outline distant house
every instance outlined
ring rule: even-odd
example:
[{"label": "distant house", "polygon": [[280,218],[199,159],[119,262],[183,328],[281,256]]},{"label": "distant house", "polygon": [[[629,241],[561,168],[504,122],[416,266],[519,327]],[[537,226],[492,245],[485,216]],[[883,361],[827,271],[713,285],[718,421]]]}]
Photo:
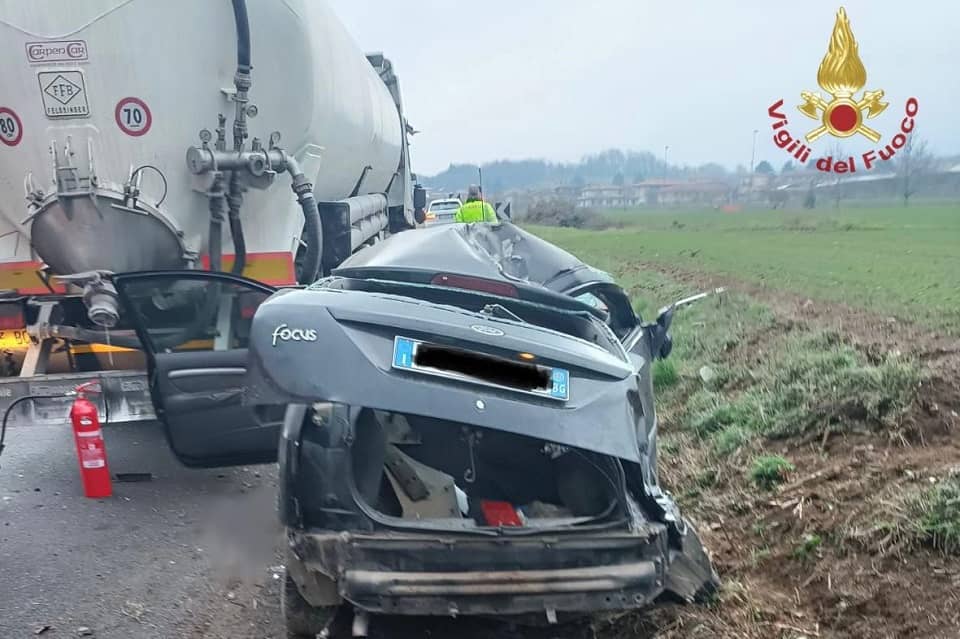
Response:
[{"label": "distant house", "polygon": [[756,174],[743,176],[740,181],[740,191],[745,193],[753,191],[754,192],[764,191],[771,187],[774,181],[775,177],[767,174],[755,173]]},{"label": "distant house", "polygon": [[691,182],[671,185],[663,187],[658,195],[659,202],[666,206],[722,206],[730,201],[731,188],[728,184],[721,182]]},{"label": "distant house", "polygon": [[725,203],[729,200],[730,188],[725,182],[682,182],[658,180],[649,180],[642,182],[620,186],[612,185],[593,185],[585,187],[580,191],[578,206],[582,208],[631,208],[658,205],[717,205]]},{"label": "distant house", "polygon": [[635,185],[590,185],[581,189],[578,199],[578,206],[584,208],[623,208],[639,206],[641,202],[641,198]]},{"label": "distant house", "polygon": [[580,188],[578,187],[567,185],[562,185],[554,188],[554,193],[558,196],[568,198],[573,198],[578,197],[580,192]]}]

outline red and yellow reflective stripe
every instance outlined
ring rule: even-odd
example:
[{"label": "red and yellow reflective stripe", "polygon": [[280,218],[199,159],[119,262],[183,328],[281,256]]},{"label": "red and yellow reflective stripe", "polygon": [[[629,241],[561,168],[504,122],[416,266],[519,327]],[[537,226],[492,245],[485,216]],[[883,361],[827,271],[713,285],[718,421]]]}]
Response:
[{"label": "red and yellow reflective stripe", "polygon": [[[43,265],[40,261],[0,262],[0,289],[7,290],[14,290],[25,295],[38,295],[49,294],[52,292],[45,285],[40,276],[40,270]],[[54,293],[61,294],[65,292],[65,287],[52,280],[51,284]]]},{"label": "red and yellow reflective stripe", "polygon": [[[243,274],[247,278],[275,286],[291,285],[296,283],[293,255],[287,252],[248,253]],[[38,261],[0,262],[0,290],[13,290],[25,295],[42,295],[52,293],[44,284],[39,274],[43,264]],[[224,271],[230,271],[235,259],[235,255],[224,255],[222,267]],[[65,293],[65,287],[54,279],[51,283],[54,293],[61,294]],[[209,270],[209,257],[203,257],[201,262],[203,270]]]},{"label": "red and yellow reflective stripe", "polygon": [[[269,252],[267,253],[252,253],[247,255],[243,276],[269,285],[278,286],[290,285],[296,283],[295,269],[292,254],[288,252]],[[229,272],[235,260],[235,255],[223,255],[221,270]],[[206,271],[210,269],[208,256],[204,256],[201,261],[202,268]]]}]

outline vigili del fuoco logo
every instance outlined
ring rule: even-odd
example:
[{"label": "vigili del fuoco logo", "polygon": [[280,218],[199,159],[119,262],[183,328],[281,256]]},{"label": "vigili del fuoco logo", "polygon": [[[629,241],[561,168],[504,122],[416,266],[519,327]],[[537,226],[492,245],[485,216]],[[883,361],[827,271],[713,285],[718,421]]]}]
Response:
[{"label": "vigili del fuoco logo", "polygon": [[[867,84],[867,76],[845,9],[841,7],[838,12],[826,55],[821,62],[817,75],[818,84],[828,94],[826,98],[817,92],[803,91],[799,94],[803,102],[796,108],[805,116],[820,123],[800,138],[793,135],[786,127],[790,124],[784,111],[784,100],[780,99],[768,108],[768,115],[772,118],[773,142],[804,165],[814,150],[809,146],[827,134],[840,139],[861,136],[876,144],[880,143],[883,135],[866,123],[885,112],[889,104],[883,101],[884,91],[879,89],[860,92]],[[918,111],[918,101],[914,96],[906,101],[897,133],[884,146],[869,150],[859,155],[844,158],[822,157],[814,164],[822,172],[854,173],[861,169],[869,170],[893,158],[899,149],[903,148],[914,127],[914,119]]]}]

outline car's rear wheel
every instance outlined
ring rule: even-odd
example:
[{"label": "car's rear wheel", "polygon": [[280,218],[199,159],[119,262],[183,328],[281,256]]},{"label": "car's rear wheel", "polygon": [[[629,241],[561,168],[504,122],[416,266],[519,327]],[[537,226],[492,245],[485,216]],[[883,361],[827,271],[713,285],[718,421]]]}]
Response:
[{"label": "car's rear wheel", "polygon": [[341,606],[333,606],[315,607],[304,599],[292,577],[286,574],[281,594],[281,609],[286,629],[288,639],[313,639],[331,625]]}]

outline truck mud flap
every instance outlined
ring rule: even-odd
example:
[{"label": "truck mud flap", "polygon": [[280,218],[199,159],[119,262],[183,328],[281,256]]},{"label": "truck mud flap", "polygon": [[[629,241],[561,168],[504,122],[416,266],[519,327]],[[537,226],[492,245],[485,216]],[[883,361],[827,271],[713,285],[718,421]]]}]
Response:
[{"label": "truck mud flap", "polygon": [[149,391],[148,379],[144,371],[109,371],[96,373],[77,373],[45,375],[41,378],[0,378],[0,417],[16,399],[29,395],[57,396],[57,397],[21,402],[11,413],[8,419],[8,427],[60,425],[66,422],[73,398],[69,394],[78,384],[94,381],[100,382],[101,393],[88,395],[97,406],[103,424],[152,420],[156,419]]}]

